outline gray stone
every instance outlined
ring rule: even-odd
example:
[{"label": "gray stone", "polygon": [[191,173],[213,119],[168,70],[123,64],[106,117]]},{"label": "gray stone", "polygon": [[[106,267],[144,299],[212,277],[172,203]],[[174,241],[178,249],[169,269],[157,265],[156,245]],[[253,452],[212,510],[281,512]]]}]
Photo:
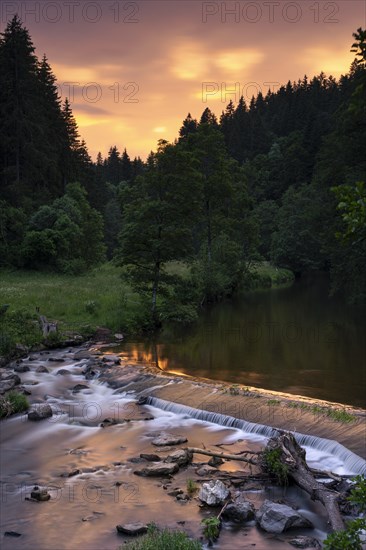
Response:
[{"label": "gray stone", "polygon": [[38,501],[46,501],[50,500],[51,496],[50,495],[47,491],[46,489],[40,489],[40,488],[36,486],[32,491],[31,494],[31,498]]},{"label": "gray stone", "polygon": [[223,517],[237,523],[245,522],[254,519],[254,507],[252,503],[246,500],[243,494],[239,492],[234,495],[233,502],[228,504],[223,513]]},{"label": "gray stone", "polygon": [[152,477],[167,476],[175,474],[179,469],[178,463],[154,463],[134,472],[136,475]]},{"label": "gray stone", "polygon": [[211,481],[202,485],[199,492],[198,497],[201,501],[211,506],[218,506],[222,504],[229,495],[230,493],[224,483],[219,480],[211,480]]},{"label": "gray stone", "polygon": [[37,421],[52,417],[53,413],[51,406],[48,404],[42,404],[40,405],[39,405],[33,410],[28,413],[28,420],[35,421]]},{"label": "gray stone", "polygon": [[157,437],[152,440],[152,444],[156,446],[166,446],[179,445],[179,444],[187,442],[187,438],[183,436],[175,435],[164,432]]},{"label": "gray stone", "polygon": [[222,458],[214,456],[208,461],[208,465],[214,467],[221,465],[225,462],[224,461]]},{"label": "gray stone", "polygon": [[127,535],[131,536],[135,536],[145,534],[147,531],[147,525],[144,524],[139,522],[135,522],[137,523],[121,524],[116,526],[117,532]]},{"label": "gray stone", "polygon": [[40,373],[49,373],[49,369],[43,365],[42,365],[38,367],[37,368],[35,372]]},{"label": "gray stone", "polygon": [[19,364],[14,367],[14,371],[17,372],[22,373],[30,371],[30,367],[27,365],[23,364]]},{"label": "gray stone", "polygon": [[298,548],[312,548],[321,549],[321,545],[317,539],[310,537],[300,535],[292,539],[288,540],[289,544],[290,544]]},{"label": "gray stone", "polygon": [[70,371],[69,371],[66,369],[61,369],[59,370],[58,370],[56,374],[59,375],[67,375],[71,374]]},{"label": "gray stone", "polygon": [[256,520],[262,529],[270,533],[280,534],[291,528],[309,528],[313,527],[312,523],[292,508],[286,505],[280,504],[265,500],[261,507],[256,514]]},{"label": "gray stone", "polygon": [[168,456],[165,460],[165,462],[170,463],[176,463],[180,466],[184,466],[188,464],[192,461],[192,453],[191,453],[186,449],[179,449]]},{"label": "gray stone", "polygon": [[88,386],[84,384],[77,384],[72,388],[73,393],[76,393],[80,391],[85,389],[89,389],[89,386]]},{"label": "gray stone", "polygon": [[149,462],[157,462],[161,460],[161,456],[160,458],[158,455],[150,453],[141,453],[139,457]]},{"label": "gray stone", "polygon": [[215,472],[217,472],[217,468],[210,466],[207,464],[203,465],[196,469],[196,474],[204,477],[211,474]]}]

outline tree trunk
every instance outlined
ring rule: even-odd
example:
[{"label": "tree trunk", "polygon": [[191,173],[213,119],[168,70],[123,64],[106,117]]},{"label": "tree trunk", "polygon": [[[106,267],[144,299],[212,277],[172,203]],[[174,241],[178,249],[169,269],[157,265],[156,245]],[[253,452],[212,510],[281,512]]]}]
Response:
[{"label": "tree trunk", "polygon": [[280,448],[282,455],[280,461],[288,467],[288,474],[298,486],[304,490],[311,496],[312,500],[319,500],[326,508],[331,526],[333,530],[344,530],[345,526],[339,509],[338,500],[340,494],[327,488],[316,480],[305,460],[305,452],[299,445],[291,433],[287,432],[277,437],[271,439],[266,448],[270,450]]}]

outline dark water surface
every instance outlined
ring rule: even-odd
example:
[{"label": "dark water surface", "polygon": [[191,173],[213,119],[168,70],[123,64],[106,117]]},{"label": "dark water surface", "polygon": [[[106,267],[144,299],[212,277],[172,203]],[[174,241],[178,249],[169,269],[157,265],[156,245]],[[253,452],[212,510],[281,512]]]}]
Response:
[{"label": "dark water surface", "polygon": [[199,321],[189,329],[167,329],[156,341],[134,342],[125,343],[122,347],[122,354],[141,361],[156,363],[164,370],[210,378],[333,401],[356,406],[366,407],[366,313],[364,308],[347,305],[342,299],[328,298],[328,279],[322,276],[304,278],[290,287],[247,294],[238,300],[217,305],[201,315]]}]

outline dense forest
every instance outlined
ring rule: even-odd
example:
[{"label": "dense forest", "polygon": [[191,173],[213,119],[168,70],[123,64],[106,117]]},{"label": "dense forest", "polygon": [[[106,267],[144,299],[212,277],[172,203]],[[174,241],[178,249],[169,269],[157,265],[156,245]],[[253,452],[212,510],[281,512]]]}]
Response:
[{"label": "dense forest", "polygon": [[[189,319],[198,305],[219,299],[251,284],[251,265],[265,260],[291,270],[298,276],[311,270],[324,270],[330,273],[332,293],[343,293],[349,302],[360,303],[366,301],[365,266],[366,262],[366,31],[360,29],[353,35],[355,59],[348,73],[338,80],[324,74],[285,84],[276,92],[260,93],[247,104],[242,97],[237,105],[230,102],[219,118],[207,107],[198,121],[188,113],[173,144],[160,139],[156,152],[151,152],[145,162],[111,146],[106,159],[99,153],[94,163],[81,136],[68,99],[62,102],[58,95],[55,76],[46,57],[38,59],[29,33],[17,16],[8,23],[0,41],[0,158],[1,188],[0,211],[0,267],[56,271],[77,275],[106,260],[115,261],[136,290],[148,298],[154,319],[173,318]],[[171,269],[175,261],[186,269]]]}]

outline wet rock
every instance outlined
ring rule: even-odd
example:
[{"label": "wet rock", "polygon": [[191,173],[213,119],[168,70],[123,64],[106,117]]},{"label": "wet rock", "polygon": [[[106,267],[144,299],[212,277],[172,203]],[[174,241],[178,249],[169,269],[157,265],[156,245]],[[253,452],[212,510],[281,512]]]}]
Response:
[{"label": "wet rock", "polygon": [[224,463],[224,460],[219,457],[213,457],[208,461],[208,465],[214,467],[221,465]]},{"label": "wet rock", "polygon": [[77,384],[72,388],[73,393],[76,393],[80,391],[85,389],[89,389],[89,386],[88,386],[84,384]]},{"label": "wet rock", "polygon": [[280,504],[265,500],[261,507],[256,514],[256,519],[261,528],[267,532],[279,534],[291,528],[298,528],[302,527],[306,528],[313,527],[312,523],[292,508],[286,505]]},{"label": "wet rock", "polygon": [[4,536],[10,537],[14,537],[18,538],[18,537],[22,536],[22,534],[14,531],[5,531]]},{"label": "wet rock", "polygon": [[233,502],[228,504],[223,513],[223,517],[237,523],[245,522],[254,519],[255,512],[253,504],[245,499],[244,495],[241,493],[236,493],[233,498]]},{"label": "wet rock", "polygon": [[217,472],[217,468],[210,466],[206,464],[207,465],[200,466],[200,467],[196,469],[196,474],[204,477],[211,474],[215,472]]},{"label": "wet rock", "polygon": [[155,454],[141,453],[139,457],[149,462],[157,462],[161,460],[161,459],[162,458]]},{"label": "wet rock", "polygon": [[12,389],[21,383],[21,381],[18,375],[13,373],[5,372],[6,373],[1,373],[0,384],[0,394],[4,394],[5,392],[10,390]]},{"label": "wet rock", "polygon": [[42,365],[38,367],[37,368],[35,372],[40,373],[49,373],[49,369],[43,365]]},{"label": "wet rock", "polygon": [[137,401],[137,405],[145,405],[147,402],[148,398],[145,396],[141,396]]},{"label": "wet rock", "polygon": [[58,370],[56,374],[59,375],[67,375],[71,374],[69,370],[65,369],[62,369]]},{"label": "wet rock", "polygon": [[65,362],[65,359],[64,358],[50,357],[48,359],[49,362]]},{"label": "wet rock", "polygon": [[47,491],[46,489],[41,489],[37,486],[35,486],[31,493],[31,499],[33,499],[39,501],[46,501],[50,500],[51,496],[50,495]]},{"label": "wet rock", "polygon": [[176,498],[177,501],[181,501],[185,502],[189,500],[190,499],[189,495],[185,494],[187,493],[181,492],[183,493],[179,493],[176,497]]},{"label": "wet rock", "polygon": [[192,460],[193,455],[186,449],[179,449],[168,456],[165,460],[165,462],[170,463],[176,463],[180,466],[184,466],[190,463]]},{"label": "wet rock", "polygon": [[125,339],[124,338],[123,334],[119,333],[115,333],[117,334],[114,334],[114,338],[118,341],[121,340]]},{"label": "wet rock", "polygon": [[152,444],[156,446],[168,446],[179,445],[179,444],[187,442],[187,438],[183,436],[170,434],[165,432],[163,432],[157,437],[152,440]]},{"label": "wet rock", "polygon": [[145,534],[147,531],[147,525],[144,524],[139,522],[135,522],[137,523],[121,524],[116,526],[117,532],[130,536],[135,536]]},{"label": "wet rock", "polygon": [[61,477],[73,477],[82,473],[83,472],[79,469],[74,469],[67,473],[62,474]]},{"label": "wet rock", "polygon": [[23,386],[18,386],[16,391],[19,393],[23,394],[24,395],[31,395],[32,393],[31,391]]},{"label": "wet rock", "polygon": [[48,418],[52,417],[53,413],[51,406],[48,404],[43,404],[39,405],[33,410],[28,413],[28,420],[35,421],[39,421]]},{"label": "wet rock", "polygon": [[133,472],[137,475],[142,476],[152,477],[167,476],[175,474],[179,469],[178,463],[154,463],[140,470]]},{"label": "wet rock", "polygon": [[229,495],[230,493],[224,483],[219,480],[213,481],[203,484],[199,492],[198,497],[200,500],[210,506],[217,506],[222,505],[225,500]]},{"label": "wet rock", "polygon": [[27,365],[23,364],[19,364],[14,367],[14,371],[17,372],[22,373],[30,371],[30,367]]},{"label": "wet rock", "polygon": [[182,494],[185,492],[181,489],[177,488],[171,491],[167,492],[167,495],[170,496],[177,497],[177,496]]},{"label": "wet rock", "polygon": [[118,420],[117,420],[113,418],[105,418],[100,425],[100,427],[105,428],[110,426],[115,425],[119,423]]},{"label": "wet rock", "polygon": [[321,545],[317,539],[311,537],[303,536],[298,536],[294,538],[289,540],[288,539],[288,543],[295,547],[300,548],[312,548],[321,549]]}]

